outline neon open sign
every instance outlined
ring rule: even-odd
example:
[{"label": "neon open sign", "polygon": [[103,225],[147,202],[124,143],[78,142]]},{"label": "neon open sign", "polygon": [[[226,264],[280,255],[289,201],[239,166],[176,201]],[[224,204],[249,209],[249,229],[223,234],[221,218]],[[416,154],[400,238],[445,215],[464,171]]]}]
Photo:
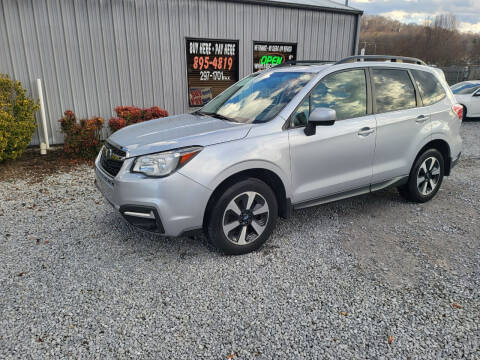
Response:
[{"label": "neon open sign", "polygon": [[297,43],[283,43],[263,42],[255,41],[253,44],[253,71],[259,71],[270,67],[279,65],[287,61],[296,60],[297,47]]},{"label": "neon open sign", "polygon": [[284,56],[280,55],[263,55],[260,60],[260,64],[265,65],[278,65],[284,62]]}]

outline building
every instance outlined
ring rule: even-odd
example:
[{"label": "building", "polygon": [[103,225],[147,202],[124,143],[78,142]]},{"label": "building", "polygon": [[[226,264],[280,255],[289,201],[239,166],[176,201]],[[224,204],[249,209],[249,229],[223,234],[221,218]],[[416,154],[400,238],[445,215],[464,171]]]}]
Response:
[{"label": "building", "polygon": [[[6,0],[2,0],[0,7],[0,71],[20,81],[36,96],[35,80],[42,78],[49,140],[52,145],[63,141],[58,121],[66,109],[72,110],[80,117],[101,116],[107,119],[113,115],[113,109],[120,105],[134,105],[142,107],[157,105],[166,109],[172,114],[188,111],[206,101],[237,80],[256,70],[292,59],[336,60],[356,53],[361,11],[329,0],[303,0],[299,1],[277,0]],[[35,134],[31,144],[39,144],[39,135]]]}]

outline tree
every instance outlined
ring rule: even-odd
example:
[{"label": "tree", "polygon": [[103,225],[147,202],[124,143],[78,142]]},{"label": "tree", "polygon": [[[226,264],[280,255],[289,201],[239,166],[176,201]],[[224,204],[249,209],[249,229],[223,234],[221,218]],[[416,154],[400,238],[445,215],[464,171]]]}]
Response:
[{"label": "tree", "polygon": [[380,16],[364,16],[361,23],[360,48],[366,47],[366,54],[382,54],[417,57],[429,63],[440,66],[461,65],[480,62],[480,37],[469,34],[463,34],[458,31],[458,20],[453,14],[442,14],[426,20],[423,25],[413,24],[404,24],[398,21]]}]

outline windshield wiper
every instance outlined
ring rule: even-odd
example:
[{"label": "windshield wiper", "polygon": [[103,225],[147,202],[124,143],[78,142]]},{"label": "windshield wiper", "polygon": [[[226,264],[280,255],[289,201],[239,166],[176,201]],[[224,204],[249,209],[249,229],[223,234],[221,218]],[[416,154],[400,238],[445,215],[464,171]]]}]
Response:
[{"label": "windshield wiper", "polygon": [[238,122],[236,119],[225,116],[214,112],[207,112],[201,111],[197,111],[194,113],[201,115],[205,115],[220,119],[229,121],[234,122]]}]

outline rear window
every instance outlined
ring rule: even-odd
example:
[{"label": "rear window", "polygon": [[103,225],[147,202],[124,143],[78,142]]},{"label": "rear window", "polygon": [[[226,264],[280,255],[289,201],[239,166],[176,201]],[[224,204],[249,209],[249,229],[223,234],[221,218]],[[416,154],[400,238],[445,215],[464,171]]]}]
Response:
[{"label": "rear window", "polygon": [[375,88],[376,112],[381,113],[407,109],[416,107],[416,102],[415,89],[407,71],[403,70],[389,69],[372,69]]},{"label": "rear window", "polygon": [[414,77],[421,96],[424,104],[426,106],[434,104],[445,98],[446,96],[445,92],[442,86],[436,77],[432,74],[428,72],[417,70],[411,70]]}]

